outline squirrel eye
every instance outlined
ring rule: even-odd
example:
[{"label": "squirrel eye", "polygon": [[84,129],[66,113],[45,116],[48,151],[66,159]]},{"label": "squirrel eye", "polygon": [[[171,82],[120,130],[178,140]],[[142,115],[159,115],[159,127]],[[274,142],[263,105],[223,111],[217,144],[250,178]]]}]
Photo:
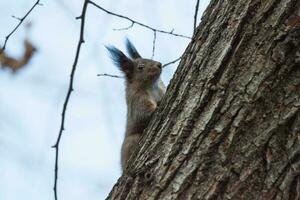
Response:
[{"label": "squirrel eye", "polygon": [[138,69],[140,70],[144,70],[142,69],[146,66],[143,64],[138,64]]}]

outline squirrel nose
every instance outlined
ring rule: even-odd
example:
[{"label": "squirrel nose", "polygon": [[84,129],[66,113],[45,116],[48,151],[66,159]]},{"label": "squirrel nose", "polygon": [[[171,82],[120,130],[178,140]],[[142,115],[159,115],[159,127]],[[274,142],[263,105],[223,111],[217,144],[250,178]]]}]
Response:
[{"label": "squirrel nose", "polygon": [[157,64],[157,67],[161,69],[162,67],[162,65],[159,61]]}]

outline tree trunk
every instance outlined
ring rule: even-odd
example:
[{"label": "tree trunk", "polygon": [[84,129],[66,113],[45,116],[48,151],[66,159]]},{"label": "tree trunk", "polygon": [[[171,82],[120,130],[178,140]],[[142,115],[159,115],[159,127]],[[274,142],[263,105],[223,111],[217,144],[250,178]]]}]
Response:
[{"label": "tree trunk", "polygon": [[162,199],[235,199],[239,200],[300,199],[300,42],[300,0],[212,0],[193,39],[187,48],[162,102],[147,128],[137,150],[130,160],[129,165],[110,193],[107,199],[139,199],[143,200]]}]

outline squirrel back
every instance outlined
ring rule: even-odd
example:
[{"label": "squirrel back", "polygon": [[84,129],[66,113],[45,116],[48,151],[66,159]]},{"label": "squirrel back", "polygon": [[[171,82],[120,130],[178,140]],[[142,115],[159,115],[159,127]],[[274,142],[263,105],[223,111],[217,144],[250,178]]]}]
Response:
[{"label": "squirrel back", "polygon": [[127,116],[125,137],[123,142],[121,155],[122,169],[124,170],[127,162],[137,145],[143,131],[148,124],[153,113],[156,109],[164,94],[166,89],[160,77],[162,69],[161,63],[153,60],[142,58],[131,42],[127,38],[126,47],[130,57],[128,57],[120,50],[112,46],[107,47],[112,59],[115,64],[122,72],[125,76],[126,92]]}]

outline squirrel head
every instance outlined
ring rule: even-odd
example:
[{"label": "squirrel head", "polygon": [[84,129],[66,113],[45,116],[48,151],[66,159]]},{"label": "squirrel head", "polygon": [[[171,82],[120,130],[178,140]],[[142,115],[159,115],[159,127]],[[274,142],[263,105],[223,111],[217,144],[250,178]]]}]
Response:
[{"label": "squirrel head", "polygon": [[135,84],[144,87],[151,86],[157,81],[160,76],[162,69],[161,63],[153,60],[147,59],[142,58],[132,43],[127,38],[126,43],[126,47],[129,57],[128,57],[120,50],[113,46],[106,46],[107,49],[111,56],[111,58],[115,65],[124,73],[126,80],[127,84]]}]

